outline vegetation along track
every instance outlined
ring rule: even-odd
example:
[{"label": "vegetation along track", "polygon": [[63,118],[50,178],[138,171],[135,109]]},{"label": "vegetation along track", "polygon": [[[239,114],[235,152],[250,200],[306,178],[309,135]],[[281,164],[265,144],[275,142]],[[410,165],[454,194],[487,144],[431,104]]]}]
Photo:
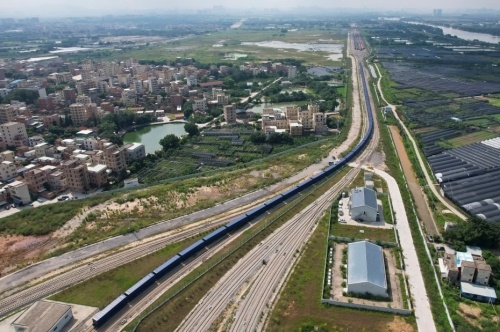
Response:
[{"label": "vegetation along track", "polygon": [[98,275],[134,260],[159,250],[170,244],[181,241],[225,223],[235,215],[229,215],[213,223],[204,223],[186,230],[181,230],[168,236],[164,236],[129,249],[124,250],[95,261],[90,264],[77,267],[15,294],[0,300],[0,318],[25,306],[77,283]]},{"label": "vegetation along track", "polygon": [[[354,179],[360,170],[360,166],[368,159],[378,143],[378,134],[376,130],[367,148],[358,158],[356,162],[357,166],[349,171],[347,175],[313,203],[267,238],[264,243],[255,248],[234,266],[205,297],[180,326],[177,331],[202,331],[209,330],[217,319],[223,312],[231,313],[231,308],[225,310],[244,293],[244,297],[238,304],[239,308],[234,316],[230,330],[235,331],[262,329],[261,324],[264,320],[272,302],[297,256],[296,254],[306,242],[315,227],[315,223],[328,208],[334,198],[338,196],[339,192]],[[267,265],[263,266],[262,259],[267,259]],[[365,133],[367,129],[365,120],[363,128]]]}]

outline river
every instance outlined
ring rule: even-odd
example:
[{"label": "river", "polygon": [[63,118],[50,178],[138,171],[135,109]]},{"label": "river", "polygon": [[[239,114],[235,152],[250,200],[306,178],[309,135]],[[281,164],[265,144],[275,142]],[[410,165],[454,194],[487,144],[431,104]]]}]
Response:
[{"label": "river", "polygon": [[455,36],[459,38],[464,40],[471,41],[477,40],[483,42],[494,44],[498,44],[500,41],[500,37],[488,34],[471,32],[466,31],[449,27],[427,24],[419,22],[405,22],[411,24],[416,24],[425,25],[436,28],[442,29],[444,35],[448,35]]},{"label": "river", "polygon": [[157,150],[161,150],[161,146],[159,142],[164,137],[169,134],[173,134],[180,137],[186,134],[184,127],[184,123],[168,123],[164,124],[153,125],[142,127],[134,131],[127,132],[123,138],[124,143],[141,143],[145,145],[146,153],[153,153]]}]

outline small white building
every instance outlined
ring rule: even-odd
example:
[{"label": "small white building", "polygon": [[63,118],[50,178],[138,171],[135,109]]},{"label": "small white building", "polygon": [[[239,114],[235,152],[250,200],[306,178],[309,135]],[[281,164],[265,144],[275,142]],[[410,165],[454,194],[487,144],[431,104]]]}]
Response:
[{"label": "small white building", "polygon": [[347,287],[347,292],[352,293],[363,294],[368,293],[373,295],[386,297],[388,296],[387,289],[388,289],[383,252],[381,247],[367,241],[360,241],[348,244],[348,264]]},{"label": "small white building", "polygon": [[378,212],[378,206],[376,194],[374,190],[364,187],[360,188],[356,188],[351,190],[350,203],[350,214],[352,219],[355,220],[370,222],[374,222],[377,220]]},{"label": "small white building", "polygon": [[11,324],[14,328],[16,332],[20,332],[37,331],[44,332],[61,331],[73,317],[71,306],[66,304],[44,300],[35,303],[22,314]]}]

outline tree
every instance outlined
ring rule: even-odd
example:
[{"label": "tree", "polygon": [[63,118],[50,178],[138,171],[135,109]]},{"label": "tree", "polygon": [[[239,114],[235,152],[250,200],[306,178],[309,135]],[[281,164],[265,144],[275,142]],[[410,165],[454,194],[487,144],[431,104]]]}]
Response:
[{"label": "tree", "polygon": [[188,119],[193,113],[194,112],[192,107],[194,102],[192,101],[188,101],[183,105],[182,110],[186,119]]},{"label": "tree", "polygon": [[228,87],[229,89],[233,88],[235,84],[235,80],[234,79],[230,77],[226,77],[224,80],[224,85]]},{"label": "tree", "polygon": [[458,223],[454,229],[443,233],[443,238],[455,248],[462,248],[466,245],[480,246],[484,248],[497,248],[500,243],[500,226],[495,223],[485,221],[477,218],[473,218],[470,221]]},{"label": "tree", "polygon": [[163,147],[164,151],[167,151],[171,149],[175,149],[179,147],[180,143],[180,140],[176,135],[172,134],[168,134],[170,135],[166,135],[163,139],[160,140],[160,145]]},{"label": "tree", "polygon": [[27,104],[32,104],[37,100],[39,96],[38,91],[35,91],[23,89],[12,90],[4,99],[3,102],[7,104],[8,104],[13,100],[17,100],[23,102]]},{"label": "tree", "polygon": [[260,144],[265,142],[266,140],[266,135],[262,132],[256,132],[251,134],[250,139],[254,144]]},{"label": "tree", "polygon": [[188,135],[192,137],[193,136],[199,135],[199,131],[198,127],[195,123],[191,122],[189,122],[184,125],[184,127],[185,131],[189,134]]}]

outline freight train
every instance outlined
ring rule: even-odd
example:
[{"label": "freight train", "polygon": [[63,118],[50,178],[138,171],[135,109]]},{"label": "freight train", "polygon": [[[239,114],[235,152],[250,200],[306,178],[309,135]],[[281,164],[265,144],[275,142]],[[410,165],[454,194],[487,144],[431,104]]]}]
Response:
[{"label": "freight train", "polygon": [[373,132],[373,118],[371,105],[362,64],[360,61],[358,65],[361,74],[367,112],[368,124],[368,128],[366,133],[362,139],[353,150],[335,164],[328,167],[319,173],[308,179],[296,186],[272,198],[267,201],[212,232],[180,252],[158,267],[127,290],[121,295],[93,317],[93,325],[97,327],[101,326],[105,323],[116,313],[126,306],[128,302],[140,295],[158,280],[173,271],[184,262],[196,256],[208,246],[227,236],[276,206],[291,198],[299,193],[308,189],[314,184],[339,170],[352,160],[356,155],[362,151],[369,141]]}]

